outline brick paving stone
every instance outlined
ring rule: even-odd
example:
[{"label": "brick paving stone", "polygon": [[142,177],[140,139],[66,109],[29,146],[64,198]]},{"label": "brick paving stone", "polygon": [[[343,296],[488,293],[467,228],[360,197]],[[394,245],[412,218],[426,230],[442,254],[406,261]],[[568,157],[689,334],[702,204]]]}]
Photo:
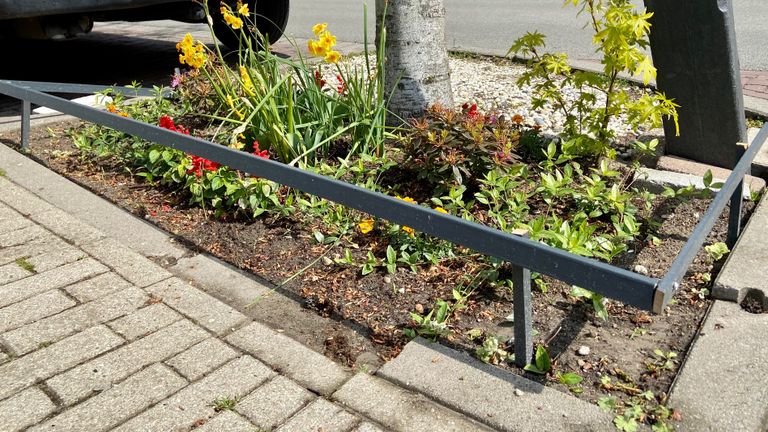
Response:
[{"label": "brick paving stone", "polygon": [[[58,313],[76,305],[75,301],[71,299],[58,290],[52,290],[0,309],[0,334]],[[21,353],[14,349],[19,356]],[[3,335],[4,339],[8,335]]]},{"label": "brick paving stone", "polygon": [[381,428],[371,423],[366,422],[355,428],[353,432],[386,432]]},{"label": "brick paving stone", "polygon": [[[27,227],[12,231],[3,233],[0,233],[0,248],[9,248],[13,246],[21,245],[33,242],[39,242],[50,238],[54,238],[53,234],[41,227],[36,225],[32,225]],[[18,256],[14,256],[13,259],[19,258]]]},{"label": "brick paving stone", "polygon": [[182,316],[167,306],[161,303],[155,303],[135,311],[108,324],[109,327],[128,340],[133,340],[145,336],[182,319]]},{"label": "brick paving stone", "polygon": [[316,431],[329,431],[342,432],[349,431],[360,421],[357,417],[340,407],[322,398],[315,401],[291,418],[284,424],[275,431],[277,432]]},{"label": "brick paving stone", "polygon": [[14,210],[12,208],[1,202],[0,203],[0,223],[5,220],[16,218],[20,216],[20,214]]},{"label": "brick paving stone", "polygon": [[6,354],[4,352],[0,351],[0,364],[1,364],[7,361],[10,357]]},{"label": "brick paving stone", "polygon": [[[7,345],[18,355],[23,355],[36,349],[40,344],[55,342],[89,327],[107,322],[138,309],[147,301],[148,297],[144,291],[135,287],[130,287],[124,290],[98,300],[75,307],[56,315],[38,321],[4,334],[3,338]],[[73,305],[73,301],[61,295]]]},{"label": "brick paving stone", "polygon": [[226,333],[247,321],[247,317],[224,303],[176,278],[172,278],[146,288],[147,291],[155,295],[168,305],[192,319],[202,326],[219,335]]},{"label": "brick paving stone", "polygon": [[115,432],[145,432],[187,430],[193,426],[196,422],[205,421],[214,416],[215,412],[212,405],[214,400],[223,397],[238,399],[245,395],[274,375],[274,372],[261,362],[249,356],[244,356],[230,362],[199,381],[187,387],[115,429]]},{"label": "brick paving stone", "polygon": [[115,272],[133,284],[143,288],[168,278],[172,275],[169,272],[138,253],[124,246],[115,240],[110,238],[106,238],[93,243],[83,245],[80,247],[92,256],[112,268]]},{"label": "brick paving stone", "polygon": [[57,289],[108,271],[107,268],[95,260],[88,258],[71,263],[55,269],[40,273],[12,283],[0,286],[0,308],[33,296],[39,293],[53,289]]},{"label": "brick paving stone", "polygon": [[27,387],[36,382],[46,379],[122,344],[124,340],[104,326],[96,326],[88,329],[38,351],[4,364],[0,368],[0,399],[5,398]]},{"label": "brick paving stone", "polygon": [[44,254],[57,249],[69,247],[69,245],[59,238],[37,226],[33,226],[41,236],[31,239],[27,239],[27,242],[6,247],[0,246],[0,264],[6,264],[14,262],[17,259],[23,257],[34,257],[38,255]]},{"label": "brick paving stone", "polygon": [[47,385],[59,395],[63,403],[70,405],[88,396],[92,393],[108,389],[115,383],[153,363],[159,362],[182,351],[210,335],[189,321],[181,321],[111,352],[82,364],[47,381]]},{"label": "brick paving stone", "polygon": [[17,281],[27,277],[33,275],[34,273],[23,268],[15,262],[11,262],[0,267],[0,285],[5,285],[5,284]]},{"label": "brick paving stone", "polygon": [[131,284],[113,272],[109,272],[62,288],[72,296],[83,303],[95,300],[114,292],[131,286]]},{"label": "brick paving stone", "polygon": [[53,412],[56,408],[54,404],[46,394],[37,388],[33,387],[17,394],[10,398],[0,402],[0,431],[7,432],[13,432],[21,430],[40,421]]},{"label": "brick paving stone", "polygon": [[101,393],[33,428],[28,431],[72,431],[79,430],[93,432],[109,430],[126,420],[138,414],[151,405],[162,400],[187,385],[187,381],[162,364],[155,364],[131,376],[121,383]]},{"label": "brick paving stone", "polygon": [[346,369],[321,354],[314,351],[298,342],[259,323],[254,322],[239,330],[226,338],[228,342],[251,354],[275,368],[282,371],[285,375],[312,390],[324,395],[328,395],[338,388],[349,378],[350,374]]},{"label": "brick paving stone", "polygon": [[20,213],[26,215],[34,213],[39,213],[53,209],[54,207],[27,190],[22,188],[3,178],[0,178],[0,200]]},{"label": "brick paving stone", "polygon": [[14,231],[31,226],[33,223],[28,219],[20,215],[16,214],[15,217],[5,218],[0,217],[0,233],[6,233]]},{"label": "brick paving stone", "polygon": [[59,247],[52,248],[41,254],[27,258],[28,262],[33,265],[36,272],[40,273],[83,259],[88,258],[87,254],[77,248],[68,245]]},{"label": "brick paving stone", "polygon": [[94,242],[105,237],[105,234],[89,225],[82,222],[77,218],[62,210],[56,208],[40,213],[34,213],[30,215],[31,219],[45,227],[59,236],[74,244],[79,246],[85,244]]},{"label": "brick paving stone", "polygon": [[219,339],[211,338],[203,341],[165,362],[190,381],[195,381],[227,362],[237,357],[240,354]]},{"label": "brick paving stone", "polygon": [[249,421],[231,411],[224,411],[214,417],[198,428],[193,429],[196,432],[254,432],[259,431]]},{"label": "brick paving stone", "polygon": [[313,399],[313,394],[287,378],[278,375],[276,378],[258,388],[238,403],[235,409],[260,428],[266,430],[272,430],[303,407]]},{"label": "brick paving stone", "polygon": [[364,373],[358,373],[332,396],[335,400],[376,421],[394,430],[399,431],[418,429],[427,432],[431,431],[438,432],[491,431],[482,426],[463,415],[448,409],[431,401],[422,395],[411,392],[382,379],[373,377]]}]

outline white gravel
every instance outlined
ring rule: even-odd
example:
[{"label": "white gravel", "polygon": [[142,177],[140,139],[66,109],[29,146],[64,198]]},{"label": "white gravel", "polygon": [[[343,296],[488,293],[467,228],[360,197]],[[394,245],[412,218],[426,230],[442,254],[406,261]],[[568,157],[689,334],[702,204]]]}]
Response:
[{"label": "white gravel", "polygon": [[[562,131],[565,115],[549,105],[536,109],[531,106],[532,86],[518,86],[517,81],[526,69],[525,65],[509,61],[479,57],[464,58],[451,56],[450,63],[454,101],[458,109],[465,103],[476,104],[481,112],[491,112],[511,118],[515,114],[521,114],[529,125],[540,125],[543,134],[555,135]],[[620,137],[634,134],[624,118],[619,117],[612,120],[608,126]],[[336,69],[323,65],[323,78],[335,85],[336,81]],[[571,87],[565,87],[562,92],[567,100],[572,101],[578,97],[578,91]],[[352,56],[344,61],[350,66],[363,66],[364,56]],[[604,94],[596,93],[598,103],[604,103]],[[647,90],[633,87],[632,92],[639,93]],[[636,132],[646,132],[642,129]]]}]

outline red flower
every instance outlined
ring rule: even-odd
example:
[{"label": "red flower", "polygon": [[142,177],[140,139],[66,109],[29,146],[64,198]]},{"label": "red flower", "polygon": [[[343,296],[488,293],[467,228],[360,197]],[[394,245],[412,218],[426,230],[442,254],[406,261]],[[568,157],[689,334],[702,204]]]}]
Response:
[{"label": "red flower", "polygon": [[221,165],[221,164],[211,161],[201,157],[192,155],[191,158],[192,163],[192,167],[187,171],[187,175],[193,173],[198,177],[202,176],[203,171],[214,171],[218,169]]},{"label": "red flower", "polygon": [[253,146],[254,150],[252,154],[255,156],[260,157],[265,159],[269,159],[269,154],[268,150],[260,150],[260,146],[258,141],[254,141]]},{"label": "red flower", "polygon": [[337,75],[336,77],[338,82],[337,91],[339,94],[343,94],[346,89],[346,84],[345,84],[341,75]]},{"label": "red flower", "polygon": [[315,70],[314,76],[315,82],[315,83],[318,87],[322,89],[322,88],[326,83],[327,82],[323,79],[319,70]]},{"label": "red flower", "polygon": [[166,115],[164,115],[159,118],[159,126],[169,130],[187,135],[189,135],[189,130],[184,127],[180,125],[175,125],[175,124],[172,118]]}]

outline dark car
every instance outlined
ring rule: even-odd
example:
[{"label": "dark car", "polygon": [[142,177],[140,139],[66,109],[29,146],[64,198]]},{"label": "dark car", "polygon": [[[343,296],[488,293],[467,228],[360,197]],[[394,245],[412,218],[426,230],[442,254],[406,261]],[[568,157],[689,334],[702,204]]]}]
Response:
[{"label": "dark car", "polygon": [[[198,1],[160,0],[0,0],[0,34],[7,37],[38,39],[67,39],[90,32],[95,21],[143,21],[168,19],[193,23],[206,22],[202,4]],[[289,13],[289,0],[243,0],[242,3],[248,4],[258,31],[273,43],[281,37],[286,27]],[[209,8],[214,19],[214,28],[217,38],[229,47],[236,47],[238,43],[237,37],[219,18],[220,2],[226,1],[230,6],[235,7],[235,0],[209,0]]]}]

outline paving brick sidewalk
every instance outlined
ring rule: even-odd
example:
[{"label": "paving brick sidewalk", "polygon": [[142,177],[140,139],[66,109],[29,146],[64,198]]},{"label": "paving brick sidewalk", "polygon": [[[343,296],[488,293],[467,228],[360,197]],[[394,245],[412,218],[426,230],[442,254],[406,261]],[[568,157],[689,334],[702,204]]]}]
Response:
[{"label": "paving brick sidewalk", "polygon": [[398,430],[473,431],[488,429],[464,416],[380,378],[348,370],[277,331],[257,323],[89,225],[46,202],[7,179],[0,177],[0,431],[178,431],[369,431]]},{"label": "paving brick sidewalk", "polygon": [[754,71],[742,70],[741,75],[743,90],[745,95],[767,100],[768,100],[768,71]]}]

